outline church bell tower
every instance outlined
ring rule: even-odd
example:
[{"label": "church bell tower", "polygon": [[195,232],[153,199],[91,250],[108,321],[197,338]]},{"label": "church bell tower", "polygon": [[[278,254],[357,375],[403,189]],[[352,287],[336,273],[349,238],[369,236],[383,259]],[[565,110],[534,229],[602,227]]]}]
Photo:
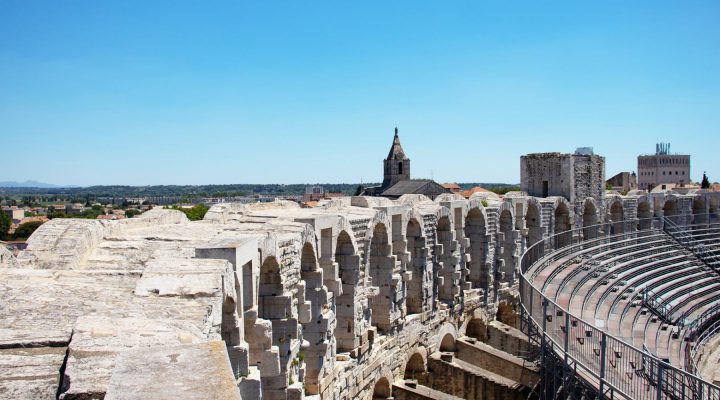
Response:
[{"label": "church bell tower", "polygon": [[393,142],[387,158],[384,161],[384,179],[382,184],[382,188],[388,188],[401,181],[410,180],[410,159],[407,158],[401,146],[398,134],[398,129],[396,126]]}]

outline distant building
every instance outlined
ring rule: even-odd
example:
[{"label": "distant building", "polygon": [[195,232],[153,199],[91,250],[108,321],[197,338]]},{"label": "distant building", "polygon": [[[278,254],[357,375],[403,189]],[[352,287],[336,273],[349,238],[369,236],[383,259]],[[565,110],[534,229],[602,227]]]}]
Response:
[{"label": "distant building", "polygon": [[74,203],[76,204],[69,204],[66,206],[65,213],[69,215],[74,215],[81,214],[85,209],[84,205],[79,203]]},{"label": "distant building", "polygon": [[679,194],[687,194],[692,191],[696,191],[701,189],[700,185],[694,184],[693,183],[685,184],[666,183],[664,184],[660,184],[650,190],[651,193],[660,193],[671,192]]},{"label": "distant building", "polygon": [[309,186],[305,188],[305,193],[303,196],[303,202],[316,201],[325,198],[325,192],[323,187],[318,185],[314,186]]},{"label": "distant building", "polygon": [[432,199],[443,193],[450,193],[452,192],[435,181],[426,179],[411,179],[410,170],[410,160],[405,154],[401,146],[397,128],[395,128],[395,135],[388,156],[383,162],[384,168],[384,177],[382,185],[377,187],[371,187],[364,190],[363,195],[372,196],[381,196],[396,199],[405,194],[422,194]]},{"label": "distant building", "polygon": [[591,148],[579,148],[574,154],[548,153],[537,153],[521,156],[521,190],[534,197],[563,196],[572,203],[584,201],[587,197],[591,197],[598,201],[603,201],[605,190],[605,158],[594,154]]},{"label": "distant building", "polygon": [[461,187],[456,183],[446,183],[442,184],[443,187],[453,193],[458,193],[461,191]]},{"label": "distant building", "polygon": [[478,193],[483,195],[487,195],[488,197],[500,199],[500,196],[493,192],[479,186],[475,186],[467,190],[461,191],[458,193],[467,199],[469,199],[473,195]]},{"label": "distant building", "polygon": [[66,205],[64,204],[54,204],[56,205],[51,205],[49,206],[47,211],[50,213],[65,213],[66,209]]},{"label": "distant building", "polygon": [[639,189],[651,190],[659,185],[666,184],[670,184],[683,185],[691,182],[690,177],[690,155],[670,154],[670,143],[658,143],[656,146],[656,152],[652,155],[642,155],[638,156],[638,185]]},{"label": "distant building", "polygon": [[422,194],[432,199],[443,193],[449,193],[449,191],[435,181],[427,179],[417,179],[413,180],[400,181],[383,192],[381,196],[396,199],[406,194]]},{"label": "distant building", "polygon": [[633,172],[620,172],[606,181],[606,186],[611,186],[613,190],[620,192],[627,192],[638,188],[637,183],[637,175]]},{"label": "distant building", "polygon": [[5,206],[7,207],[2,207],[2,211],[11,219],[13,223],[17,223],[25,217],[25,210],[21,208],[14,206],[9,207]]}]

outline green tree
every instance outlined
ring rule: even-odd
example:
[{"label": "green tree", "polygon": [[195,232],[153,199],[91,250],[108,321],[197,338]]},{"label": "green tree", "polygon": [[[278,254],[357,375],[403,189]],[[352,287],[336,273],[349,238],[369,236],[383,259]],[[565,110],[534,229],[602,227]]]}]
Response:
[{"label": "green tree", "polygon": [[141,214],[141,212],[139,210],[135,209],[129,209],[125,211],[125,214],[127,218],[131,218],[137,215]]},{"label": "green tree", "polygon": [[171,208],[181,211],[186,214],[189,220],[194,221],[202,220],[209,209],[206,205],[202,204],[198,204],[191,208],[185,208],[174,206]]},{"label": "green tree", "polygon": [[701,188],[704,189],[709,189],[710,187],[710,182],[705,172],[704,171],[701,184]]},{"label": "green tree", "polygon": [[18,226],[18,227],[12,235],[13,239],[17,240],[26,239],[30,237],[35,230],[41,226],[44,223],[40,221],[30,221],[32,222],[27,222]]},{"label": "green tree", "polygon": [[12,222],[9,216],[4,211],[0,211],[0,240],[7,240],[8,236],[8,231]]}]

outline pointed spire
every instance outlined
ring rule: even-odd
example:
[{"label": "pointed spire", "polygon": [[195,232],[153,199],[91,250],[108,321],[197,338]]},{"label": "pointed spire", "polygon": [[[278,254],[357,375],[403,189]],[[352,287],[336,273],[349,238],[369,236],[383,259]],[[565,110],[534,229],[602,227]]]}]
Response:
[{"label": "pointed spire", "polygon": [[387,159],[398,159],[402,160],[406,159],[405,154],[401,146],[398,133],[398,128],[395,126],[393,143],[389,153]]}]

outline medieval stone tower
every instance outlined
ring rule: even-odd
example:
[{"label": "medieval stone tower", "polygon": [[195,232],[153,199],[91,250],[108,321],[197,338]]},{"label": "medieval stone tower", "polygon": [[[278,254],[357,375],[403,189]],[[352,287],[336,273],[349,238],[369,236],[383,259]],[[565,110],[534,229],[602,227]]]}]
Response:
[{"label": "medieval stone tower", "polygon": [[387,158],[384,161],[384,179],[382,184],[382,188],[388,188],[401,181],[410,180],[410,159],[407,158],[401,146],[398,134],[398,130],[396,126],[393,142]]}]

